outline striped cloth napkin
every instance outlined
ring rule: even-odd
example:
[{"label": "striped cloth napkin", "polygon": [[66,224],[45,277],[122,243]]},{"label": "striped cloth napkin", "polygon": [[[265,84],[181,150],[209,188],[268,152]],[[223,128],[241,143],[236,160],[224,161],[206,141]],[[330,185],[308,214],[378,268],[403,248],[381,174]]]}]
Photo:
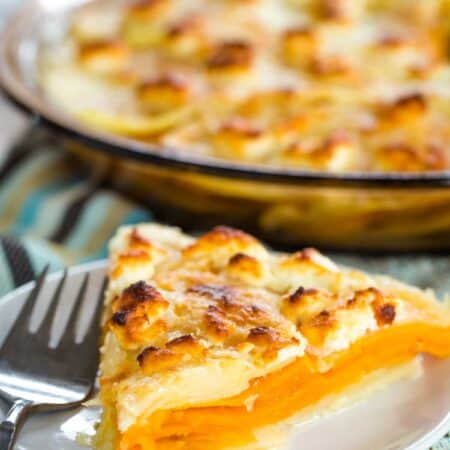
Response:
[{"label": "striped cloth napkin", "polygon": [[152,214],[112,191],[94,169],[89,171],[80,168],[70,156],[59,150],[57,143],[35,128],[20,144],[15,146],[5,158],[0,171],[0,295],[30,280],[49,263],[52,270],[88,261],[105,258],[107,254],[107,242],[120,224],[130,224],[152,220]]},{"label": "striped cloth napkin", "polygon": [[[93,260],[105,258],[107,254],[107,242],[120,224],[131,224],[153,220],[152,213],[115,192],[94,168],[87,170],[82,168],[61,148],[61,144],[42,130],[34,128],[0,160],[0,232],[0,295],[30,280],[49,263],[53,270]],[[424,287],[432,286],[441,293],[450,291],[450,258],[446,256],[434,256],[431,260],[428,256],[370,258],[345,255],[331,255],[342,263],[358,266],[367,270],[385,272]],[[434,446],[432,450],[450,450],[450,434]]]}]

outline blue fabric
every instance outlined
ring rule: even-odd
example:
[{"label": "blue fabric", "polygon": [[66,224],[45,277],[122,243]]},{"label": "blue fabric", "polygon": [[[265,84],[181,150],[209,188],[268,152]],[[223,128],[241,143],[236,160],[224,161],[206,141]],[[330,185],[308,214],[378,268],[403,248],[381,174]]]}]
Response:
[{"label": "blue fabric", "polygon": [[103,182],[93,175],[95,171],[83,170],[67,155],[58,148],[46,144],[38,148],[23,146],[14,148],[4,162],[3,175],[0,179],[0,295],[31,279],[47,264],[54,270],[67,266],[107,257],[107,243],[119,225],[152,221],[152,214],[148,211],[110,189],[106,188]]}]

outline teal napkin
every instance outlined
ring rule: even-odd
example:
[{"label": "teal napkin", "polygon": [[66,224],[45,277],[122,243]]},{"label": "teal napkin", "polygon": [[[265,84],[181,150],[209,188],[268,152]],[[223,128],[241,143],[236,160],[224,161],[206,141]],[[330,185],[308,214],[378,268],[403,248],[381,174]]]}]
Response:
[{"label": "teal napkin", "polygon": [[97,174],[95,168],[83,169],[69,155],[62,152],[55,142],[42,137],[38,131],[32,133],[27,140],[14,148],[5,158],[0,171],[0,295],[30,280],[48,264],[54,270],[80,263],[105,258],[107,254],[107,242],[114,233],[117,227],[123,224],[132,224],[152,220],[151,213],[115,192]]}]

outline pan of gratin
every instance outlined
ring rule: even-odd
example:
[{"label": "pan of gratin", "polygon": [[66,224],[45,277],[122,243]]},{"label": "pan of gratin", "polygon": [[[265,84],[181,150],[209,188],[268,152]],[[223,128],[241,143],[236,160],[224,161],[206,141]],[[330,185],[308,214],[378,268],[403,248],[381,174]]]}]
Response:
[{"label": "pan of gratin", "polygon": [[225,223],[246,228],[271,241],[299,245],[303,243],[345,249],[386,250],[444,250],[450,248],[450,0],[385,1],[267,0],[186,2],[181,0],[99,1],[72,1],[29,0],[9,21],[0,40],[0,82],[6,95],[63,137],[70,151],[91,165],[103,167],[113,183],[151,205],[164,218],[169,212],[180,225]]}]

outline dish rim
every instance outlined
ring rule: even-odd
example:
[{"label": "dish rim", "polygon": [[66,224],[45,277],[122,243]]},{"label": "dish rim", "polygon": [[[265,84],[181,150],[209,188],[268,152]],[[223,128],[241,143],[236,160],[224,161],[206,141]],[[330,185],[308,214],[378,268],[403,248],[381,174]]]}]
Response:
[{"label": "dish rim", "polygon": [[[181,169],[191,173],[215,176],[243,181],[249,181],[323,187],[353,187],[362,186],[381,189],[390,188],[441,188],[450,186],[450,170],[421,172],[353,172],[334,173],[322,171],[282,168],[237,162],[213,158],[188,155],[175,149],[147,143],[95,129],[84,124],[51,103],[39,90],[28,85],[18,64],[19,52],[24,44],[25,34],[33,29],[32,25],[36,23],[36,19],[49,14],[44,7],[51,0],[33,0],[20,6],[9,18],[0,34],[0,89],[9,100],[27,113],[36,116],[42,124],[68,138],[89,146],[95,151],[168,169]],[[59,8],[58,14],[67,13],[72,9],[87,3],[92,3],[97,0],[72,0],[66,5]],[[34,45],[37,45],[36,35],[33,35]],[[37,73],[38,67],[34,63],[34,72]]]}]

